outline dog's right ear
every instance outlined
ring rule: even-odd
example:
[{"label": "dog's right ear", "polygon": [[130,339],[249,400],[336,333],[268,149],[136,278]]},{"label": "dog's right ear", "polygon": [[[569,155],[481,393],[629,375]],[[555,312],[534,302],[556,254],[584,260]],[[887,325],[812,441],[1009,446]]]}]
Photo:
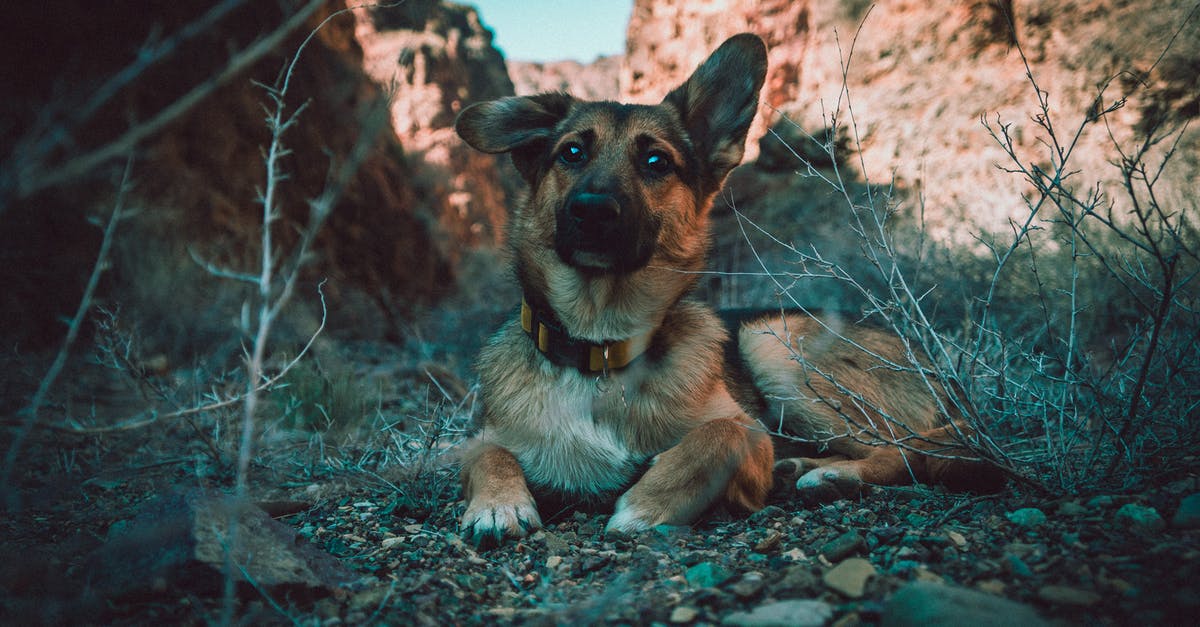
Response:
[{"label": "dog's right ear", "polygon": [[668,94],[662,103],[677,109],[706,168],[706,194],[719,189],[725,177],[741,161],[748,131],[757,111],[759,96],[767,70],[767,51],[763,40],[754,34],[744,33],[729,38],[700,65],[686,82]]},{"label": "dog's right ear", "polygon": [[486,153],[499,153],[510,152],[518,171],[531,184],[537,173],[539,157],[556,135],[556,126],[567,114],[574,100],[570,95],[563,93],[545,93],[526,97],[509,97],[473,104],[460,113],[455,124],[456,132],[472,147]]}]

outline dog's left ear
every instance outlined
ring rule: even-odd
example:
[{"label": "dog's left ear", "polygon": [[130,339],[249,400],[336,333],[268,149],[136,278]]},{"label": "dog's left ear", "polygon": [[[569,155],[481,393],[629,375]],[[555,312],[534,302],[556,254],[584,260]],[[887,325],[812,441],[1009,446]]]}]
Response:
[{"label": "dog's left ear", "polygon": [[574,100],[570,95],[555,92],[523,97],[509,97],[474,104],[461,112],[456,121],[456,132],[472,147],[486,153],[511,153],[515,165],[526,181],[532,184],[539,166],[537,159],[544,146],[553,139],[556,125],[566,116]]},{"label": "dog's left ear", "polygon": [[698,152],[707,167],[705,175],[707,193],[716,192],[729,172],[741,162],[748,130],[757,110],[759,92],[763,85],[768,64],[766,46],[758,36],[746,32],[729,38],[700,65],[686,82],[668,94],[662,103],[676,107]]}]

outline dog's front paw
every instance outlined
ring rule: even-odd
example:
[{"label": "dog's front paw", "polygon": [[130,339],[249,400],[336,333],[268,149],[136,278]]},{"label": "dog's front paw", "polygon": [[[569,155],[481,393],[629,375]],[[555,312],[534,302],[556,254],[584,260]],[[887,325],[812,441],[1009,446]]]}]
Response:
[{"label": "dog's front paw", "polygon": [[852,462],[839,462],[810,470],[796,480],[796,487],[798,495],[802,501],[812,503],[830,502],[842,498],[851,498],[859,495],[869,488],[863,482],[857,469]]},{"label": "dog's front paw", "polygon": [[606,533],[615,532],[629,534],[647,530],[655,526],[654,516],[651,512],[645,511],[633,505],[629,492],[619,498],[616,504],[614,512],[606,526]]},{"label": "dog's front paw", "polygon": [[531,499],[515,503],[479,503],[475,501],[470,503],[462,519],[462,529],[464,536],[468,538],[477,546],[498,543],[506,537],[522,538],[531,530],[540,528],[542,524],[535,505]]}]

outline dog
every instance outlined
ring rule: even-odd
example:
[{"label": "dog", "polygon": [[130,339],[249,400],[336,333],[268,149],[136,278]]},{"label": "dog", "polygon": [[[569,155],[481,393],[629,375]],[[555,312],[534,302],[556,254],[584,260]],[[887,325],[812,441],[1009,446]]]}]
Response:
[{"label": "dog", "polygon": [[[464,445],[461,474],[466,507],[461,527],[476,543],[521,536],[542,525],[537,499],[561,498],[564,502],[616,502],[606,530],[632,532],[660,525],[688,525],[715,504],[755,511],[763,507],[777,475],[772,430],[820,445],[829,456],[790,458],[780,465],[802,493],[848,493],[865,484],[895,485],[917,481],[970,484],[978,465],[918,451],[957,451],[958,423],[941,419],[944,395],[922,375],[892,365],[908,363],[899,338],[869,326],[792,312],[738,317],[731,331],[713,309],[687,298],[707,260],[710,208],[728,173],[740,163],[767,69],[767,48],[755,34],[740,34],[727,40],[657,106],[585,101],[560,93],[505,98],[469,105],[457,117],[456,131],[467,144],[485,153],[508,153],[529,191],[510,218],[508,238],[523,299],[520,310],[483,347],[478,362],[482,398],[481,431]],[[857,426],[899,424],[888,437]]]}]

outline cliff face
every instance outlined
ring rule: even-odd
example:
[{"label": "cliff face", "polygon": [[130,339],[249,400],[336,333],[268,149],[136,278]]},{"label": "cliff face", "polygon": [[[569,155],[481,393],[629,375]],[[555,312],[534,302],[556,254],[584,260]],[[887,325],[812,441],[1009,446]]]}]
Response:
[{"label": "cliff face", "polygon": [[[126,206],[134,210],[118,227],[113,255],[97,304],[121,311],[127,325],[138,328],[148,349],[177,354],[231,337],[233,312],[245,297],[243,283],[212,277],[193,258],[232,270],[253,272],[259,262],[261,207],[257,200],[265,179],[262,149],[269,143],[263,108],[271,99],[255,82],[271,85],[308,34],[345,2],[331,0],[291,31],[277,48],[239,72],[133,151],[133,187]],[[305,107],[283,138],[289,153],[280,163],[288,178],[280,187],[276,242],[285,252],[308,217],[308,200],[320,194],[331,174],[362,144],[363,156],[317,242],[303,291],[311,300],[316,280],[326,277],[332,327],[366,329],[381,316],[353,303],[374,300],[391,318],[447,289],[453,281],[453,244],[437,224],[437,217],[454,205],[452,192],[436,181],[422,181],[422,163],[400,146],[390,125],[367,122],[384,98],[379,86],[365,75],[352,14],[332,18],[307,45],[296,67],[288,95],[289,112]],[[29,64],[9,63],[0,73],[6,124],[0,137],[0,159],[26,151],[20,134],[38,119],[61,119],[72,137],[49,158],[56,162],[107,143],[220,73],[231,56],[274,31],[291,16],[274,3],[248,2],[202,29],[162,61],[133,76],[107,104],[79,123],[78,109],[104,81],[130,63],[149,36],[170,37],[200,20],[213,3],[188,0],[146,10],[141,2],[121,0],[98,12],[88,1],[14,6],[11,21],[43,34],[39,37],[5,37],[10,59],[31,59]],[[1,278],[8,287],[0,297],[0,317],[17,322],[5,328],[6,344],[28,346],[57,340],[64,330],[59,320],[74,309],[96,253],[100,231],[89,223],[89,216],[107,216],[123,159],[35,195],[8,203],[0,217]]]},{"label": "cliff face", "polygon": [[[626,61],[619,79],[623,98],[653,103],[680,81],[722,40],[740,31],[753,31],[767,40],[771,67],[763,94],[763,119],[752,129],[751,146],[782,112],[812,133],[834,125],[851,139],[850,148],[859,152],[851,159],[873,182],[890,182],[923,195],[930,226],[942,236],[960,231],[964,220],[995,230],[1023,211],[1020,180],[997,169],[1008,159],[980,123],[982,118],[1010,123],[1016,151],[1025,162],[1042,163],[1049,159],[1030,117],[1038,113],[1038,100],[1014,41],[1019,44],[1041,89],[1047,93],[1060,141],[1068,141],[1097,99],[1098,87],[1114,79],[1103,94],[1108,105],[1128,95],[1128,105],[1108,118],[1108,126],[1092,125],[1083,132],[1072,162],[1087,172],[1113,173],[1107,163],[1117,157],[1109,133],[1122,143],[1154,116],[1169,115],[1181,120],[1197,116],[1196,75],[1200,57],[1200,28],[1194,15],[1160,63],[1154,63],[1187,16],[1193,3],[1104,0],[1086,3],[1041,3],[939,0],[934,2],[816,2],[808,0],[637,0],[629,26]],[[1170,174],[1177,193],[1196,173],[1195,158],[1184,156]],[[1191,129],[1183,138],[1180,153],[1200,153],[1200,129]]]},{"label": "cliff face", "polygon": [[498,158],[469,149],[456,135],[452,126],[460,109],[474,102],[513,95],[514,91],[501,55],[492,45],[492,34],[481,24],[477,12],[471,7],[428,0],[414,0],[395,7],[356,11],[355,37],[364,50],[364,67],[369,76],[390,93],[392,123],[404,147],[423,164],[422,178],[435,186],[448,201],[438,212],[438,220],[454,247],[493,244],[500,235],[505,219],[505,190],[501,175],[504,166]]},{"label": "cliff face", "polygon": [[601,57],[590,63],[584,64],[571,60],[543,63],[508,61],[507,66],[518,96],[551,91],[564,91],[582,99],[593,100],[614,100],[620,97],[619,75],[624,62],[622,54],[605,57]]}]

